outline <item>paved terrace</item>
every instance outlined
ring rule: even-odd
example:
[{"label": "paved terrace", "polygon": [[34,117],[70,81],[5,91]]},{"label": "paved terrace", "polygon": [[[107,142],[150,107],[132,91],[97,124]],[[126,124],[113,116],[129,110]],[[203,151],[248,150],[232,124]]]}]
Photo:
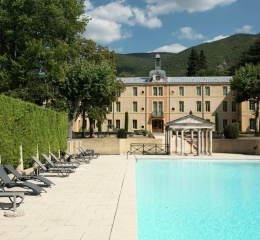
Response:
[{"label": "paved terrace", "polygon": [[[25,196],[24,202],[18,208],[26,213],[24,217],[10,218],[3,217],[4,210],[0,210],[0,239],[43,239],[47,240],[52,239],[110,240],[137,240],[136,194],[135,193],[135,161],[133,155],[127,160],[125,155],[108,156],[106,155],[93,160],[90,164],[82,165],[73,173],[68,177],[64,178],[56,177],[48,177],[57,185],[47,189],[48,193],[43,193],[41,197],[31,196]],[[199,156],[200,159],[238,159],[259,160],[260,156],[227,154],[215,154],[210,158],[207,156]],[[198,159],[192,155],[182,157],[174,155],[172,156],[159,156],[162,159]],[[141,156],[138,159],[158,158],[158,156]],[[4,198],[0,198],[1,203],[7,200]]]}]

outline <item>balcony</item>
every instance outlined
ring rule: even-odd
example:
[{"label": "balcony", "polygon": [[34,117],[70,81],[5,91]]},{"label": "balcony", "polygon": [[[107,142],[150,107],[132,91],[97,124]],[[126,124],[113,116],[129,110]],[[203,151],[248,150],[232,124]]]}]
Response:
[{"label": "balcony", "polygon": [[153,111],[152,113],[152,117],[164,117],[164,115],[163,111]]}]

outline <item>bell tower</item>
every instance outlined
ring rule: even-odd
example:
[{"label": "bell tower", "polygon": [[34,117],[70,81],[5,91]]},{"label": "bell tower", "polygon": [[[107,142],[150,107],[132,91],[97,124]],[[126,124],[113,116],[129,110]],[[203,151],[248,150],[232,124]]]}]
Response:
[{"label": "bell tower", "polygon": [[161,58],[159,54],[156,54],[155,61],[155,70],[161,70]]}]

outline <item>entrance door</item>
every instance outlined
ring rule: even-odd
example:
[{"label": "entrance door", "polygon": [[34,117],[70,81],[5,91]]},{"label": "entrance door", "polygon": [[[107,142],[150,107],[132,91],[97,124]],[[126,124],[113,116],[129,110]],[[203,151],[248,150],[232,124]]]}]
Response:
[{"label": "entrance door", "polygon": [[158,132],[162,133],[163,131],[163,120],[152,120],[152,132]]}]

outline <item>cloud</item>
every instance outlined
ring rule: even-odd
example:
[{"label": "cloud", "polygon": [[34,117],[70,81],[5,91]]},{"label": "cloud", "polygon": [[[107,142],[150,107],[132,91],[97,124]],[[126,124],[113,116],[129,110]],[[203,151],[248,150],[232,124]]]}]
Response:
[{"label": "cloud", "polygon": [[204,43],[208,43],[216,41],[229,37],[230,36],[226,36],[220,35],[210,40],[204,41]]},{"label": "cloud", "polygon": [[119,53],[123,51],[123,47],[121,47],[113,49],[115,52]]},{"label": "cloud", "polygon": [[177,43],[177,44],[168,45],[161,47],[158,48],[152,51],[149,52],[167,52],[178,53],[188,48],[182,45]]},{"label": "cloud", "polygon": [[88,39],[92,39],[97,42],[103,44],[108,44],[115,41],[119,40],[123,38],[131,37],[133,35],[129,32],[128,32],[121,30],[121,24],[119,24],[105,20],[100,19],[92,18],[92,20],[88,23],[87,30],[82,36]]},{"label": "cloud", "polygon": [[183,27],[185,28],[181,28],[180,31],[180,35],[177,37],[180,39],[192,39],[190,40],[198,39],[202,39],[205,37],[201,34],[197,34],[196,31],[189,27]]},{"label": "cloud", "polygon": [[243,33],[247,33],[251,34],[255,33],[255,32],[251,30],[255,27],[252,25],[253,26],[249,25],[245,25],[241,28],[236,30],[236,32]]},{"label": "cloud", "polygon": [[85,0],[84,4],[85,8],[84,9],[85,11],[92,10],[94,8],[92,4],[89,0]]},{"label": "cloud", "polygon": [[230,4],[237,1],[238,0],[145,0],[148,4],[147,8],[151,16],[156,16],[160,14],[165,14],[184,11],[187,11],[191,13],[196,12],[201,12],[210,10],[217,6],[229,5]]},{"label": "cloud", "polygon": [[155,17],[151,18],[147,18],[144,11],[134,7],[133,12],[135,15],[135,17],[134,22],[143,26],[150,28],[160,28],[162,25],[161,21],[159,19]]}]

